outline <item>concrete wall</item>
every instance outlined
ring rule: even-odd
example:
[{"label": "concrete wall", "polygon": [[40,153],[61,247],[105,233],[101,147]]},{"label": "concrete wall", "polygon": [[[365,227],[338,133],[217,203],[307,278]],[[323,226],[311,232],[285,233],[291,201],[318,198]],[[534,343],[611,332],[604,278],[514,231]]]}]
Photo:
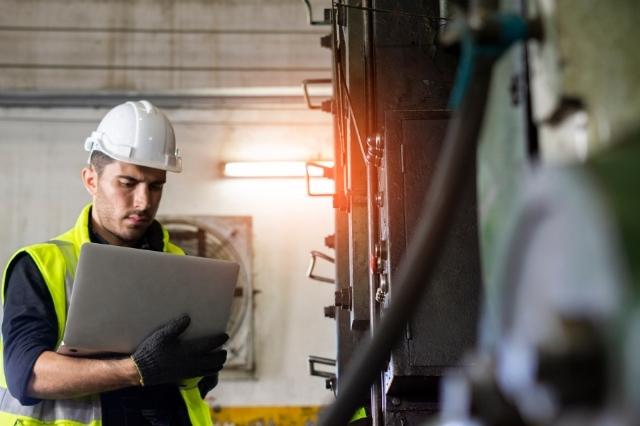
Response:
[{"label": "concrete wall", "polygon": [[[280,158],[288,159],[329,158],[331,153],[330,116],[306,110],[301,106],[283,108],[261,105],[254,108],[202,111],[169,110],[183,156],[185,172],[170,175],[159,214],[195,214],[252,215],[254,223],[254,253],[255,287],[261,291],[256,297],[255,320],[256,380],[240,382],[224,382],[211,395],[213,402],[224,405],[278,405],[319,404],[331,398],[322,379],[308,377],[306,359],[309,354],[334,357],[334,321],[322,317],[322,306],[332,304],[333,286],[310,281],[305,277],[309,250],[322,248],[324,236],[333,232],[333,212],[330,198],[311,198],[305,195],[304,180],[232,180],[219,178],[215,169],[220,160]],[[12,251],[23,244],[46,240],[72,225],[80,209],[89,199],[79,179],[79,172],[86,160],[83,144],[85,137],[94,129],[105,110],[87,109],[0,109],[0,242],[0,258],[3,264]]]},{"label": "concrete wall", "polygon": [[[0,89],[57,90],[178,90],[199,88],[298,85],[302,79],[328,77],[330,73],[330,51],[320,48],[319,37],[329,32],[327,27],[312,27],[307,24],[305,8],[300,0],[30,0],[1,0],[0,5]],[[315,0],[317,18],[322,17],[322,7],[329,7],[329,0]]]}]

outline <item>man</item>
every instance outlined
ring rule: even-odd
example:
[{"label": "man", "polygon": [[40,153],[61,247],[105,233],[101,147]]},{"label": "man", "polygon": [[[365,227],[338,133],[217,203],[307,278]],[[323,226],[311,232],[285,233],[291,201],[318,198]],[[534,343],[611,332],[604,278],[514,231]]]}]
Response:
[{"label": "man", "polygon": [[202,397],[217,383],[217,374],[226,359],[226,352],[218,348],[227,340],[226,334],[188,343],[182,342],[178,336],[188,327],[189,318],[185,316],[168,323],[146,338],[132,355],[99,359],[69,357],[56,353],[65,327],[67,296],[74,272],[69,264],[75,264],[82,244],[92,242],[184,254],[181,249],[170,242],[168,234],[154,218],[160,202],[167,171],[181,172],[181,159],[177,150],[172,126],[164,114],[147,101],[124,103],[112,109],[85,143],[85,149],[90,152],[90,164],[82,170],[82,180],[93,201],[85,207],[73,228],[49,242],[26,247],[18,251],[8,263],[3,280],[3,313],[2,333],[3,367],[0,371],[0,425],[35,425],[39,424],[109,426],[138,425],[211,425],[209,409]]}]

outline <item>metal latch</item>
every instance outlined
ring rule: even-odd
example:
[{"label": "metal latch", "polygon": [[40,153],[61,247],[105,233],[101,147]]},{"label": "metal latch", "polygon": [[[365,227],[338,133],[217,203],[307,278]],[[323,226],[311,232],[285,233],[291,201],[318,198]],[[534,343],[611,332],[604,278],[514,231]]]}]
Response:
[{"label": "metal latch", "polygon": [[313,19],[313,11],[312,6],[309,0],[303,0],[306,6],[308,24],[313,26],[322,25],[331,25],[331,15],[332,9],[323,9],[324,16],[322,21],[317,21]]},{"label": "metal latch", "polygon": [[328,283],[335,284],[335,279],[321,276],[313,274],[315,267],[317,258],[320,258],[331,263],[335,263],[335,259],[321,252],[314,250],[310,252],[311,257],[311,261],[307,273],[307,277],[315,280]]},{"label": "metal latch", "polygon": [[322,370],[316,369],[316,364],[328,366],[335,367],[337,363],[335,359],[331,359],[317,356],[310,355],[308,358],[309,372],[310,376],[325,378],[326,389],[331,389],[335,391],[336,377],[336,373],[331,371]]},{"label": "metal latch", "polygon": [[312,104],[309,94],[308,87],[310,85],[323,85],[332,84],[332,79],[304,79],[302,83],[304,98],[308,108],[314,110],[321,110],[325,112],[332,112],[333,108],[332,105],[333,101],[330,99],[323,102],[319,104]]},{"label": "metal latch", "polygon": [[307,161],[305,164],[305,173],[306,181],[307,195],[312,196],[333,196],[335,193],[313,193],[311,189],[311,181],[312,177],[311,175],[310,168],[318,168],[322,170],[322,176],[318,176],[321,178],[330,179],[334,179],[334,167],[328,166],[318,162],[314,161]]}]

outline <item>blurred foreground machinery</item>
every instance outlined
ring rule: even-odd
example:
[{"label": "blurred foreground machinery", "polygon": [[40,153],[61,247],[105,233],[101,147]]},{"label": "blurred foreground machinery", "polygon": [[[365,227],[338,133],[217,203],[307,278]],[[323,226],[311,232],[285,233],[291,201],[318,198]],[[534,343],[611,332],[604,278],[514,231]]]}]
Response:
[{"label": "blurred foreground machinery", "polygon": [[[332,33],[322,43],[333,51],[333,98],[322,107],[334,115],[336,234],[327,241],[335,251],[336,305],[325,308],[325,315],[335,318],[338,341],[336,376],[328,379],[338,398],[323,423],[345,418],[338,412],[366,405],[368,422],[374,425],[446,424],[469,425],[640,425],[640,86],[640,56],[635,45],[640,38],[640,3],[635,0],[598,1],[576,0],[522,0],[482,1],[336,0],[326,17]],[[423,259],[410,252],[422,229],[436,229],[439,222],[446,225],[435,254]],[[462,169],[459,185],[445,185],[454,143],[471,145],[472,160]],[[376,335],[394,332],[380,366],[357,350],[376,347]],[[420,276],[426,277],[409,299],[400,293]],[[392,327],[383,325],[395,321],[405,302],[411,318]],[[441,222],[436,221],[440,205],[450,206]],[[458,41],[458,47],[443,47],[441,39]],[[428,262],[423,276],[410,273]],[[364,382],[371,387],[364,393],[356,391]],[[439,201],[448,197],[456,200],[454,205]]]}]

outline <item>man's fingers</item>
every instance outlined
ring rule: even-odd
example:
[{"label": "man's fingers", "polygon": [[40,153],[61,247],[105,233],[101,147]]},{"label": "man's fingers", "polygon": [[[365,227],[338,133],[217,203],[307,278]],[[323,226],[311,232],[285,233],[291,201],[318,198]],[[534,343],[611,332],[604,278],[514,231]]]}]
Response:
[{"label": "man's fingers", "polygon": [[228,340],[228,335],[224,334],[219,335],[203,337],[194,340],[189,343],[194,352],[209,352],[213,350],[218,348]]},{"label": "man's fingers", "polygon": [[178,336],[186,330],[190,323],[190,319],[189,315],[185,314],[179,317],[172,320],[167,323],[162,327],[161,326],[160,332],[165,336]]},{"label": "man's fingers", "polygon": [[227,353],[224,349],[208,353],[199,358],[198,364],[204,368],[217,369],[216,371],[220,370],[225,362],[227,357]]},{"label": "man's fingers", "polygon": [[215,347],[219,347],[221,346],[228,341],[229,337],[226,333],[222,333],[222,334],[215,336],[214,337],[215,341],[212,343],[215,344]]},{"label": "man's fingers", "polygon": [[191,367],[186,375],[190,378],[201,376],[210,376],[216,374],[222,369],[228,353],[224,350],[220,350],[212,352],[200,356],[191,363]]}]

